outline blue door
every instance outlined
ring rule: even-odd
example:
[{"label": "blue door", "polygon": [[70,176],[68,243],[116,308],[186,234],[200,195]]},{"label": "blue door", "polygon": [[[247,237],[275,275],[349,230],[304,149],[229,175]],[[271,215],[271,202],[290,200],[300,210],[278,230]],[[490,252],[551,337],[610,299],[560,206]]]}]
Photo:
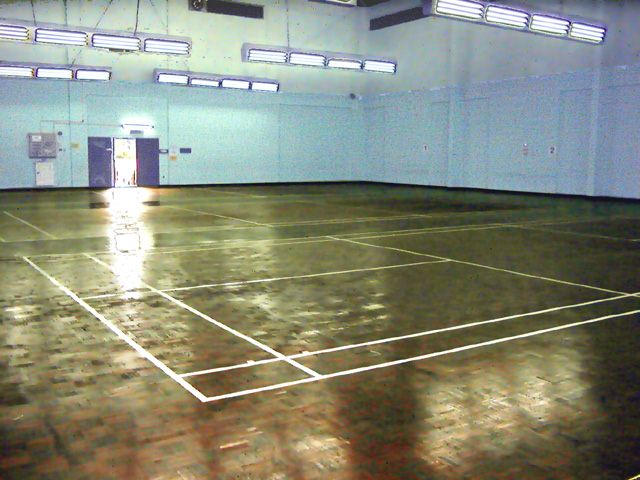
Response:
[{"label": "blue door", "polygon": [[136,142],[137,168],[137,182],[138,186],[159,186],[159,138],[138,138]]},{"label": "blue door", "polygon": [[112,139],[109,137],[88,137],[88,154],[89,186],[107,188],[113,186],[112,167]]}]

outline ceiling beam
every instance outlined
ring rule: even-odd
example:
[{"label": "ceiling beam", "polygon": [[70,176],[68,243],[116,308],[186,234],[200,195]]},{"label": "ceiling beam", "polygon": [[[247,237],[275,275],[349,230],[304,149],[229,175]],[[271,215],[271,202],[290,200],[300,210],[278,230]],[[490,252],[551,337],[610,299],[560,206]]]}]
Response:
[{"label": "ceiling beam", "polygon": [[431,13],[426,13],[422,6],[416,7],[375,18],[370,20],[370,30],[378,30],[405,23],[429,17]]}]

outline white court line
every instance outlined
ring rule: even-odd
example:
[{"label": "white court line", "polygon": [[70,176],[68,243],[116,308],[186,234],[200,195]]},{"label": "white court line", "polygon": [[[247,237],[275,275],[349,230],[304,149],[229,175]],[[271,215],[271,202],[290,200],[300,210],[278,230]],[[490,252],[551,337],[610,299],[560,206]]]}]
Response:
[{"label": "white court line", "polygon": [[6,240],[2,237],[0,237],[0,242],[6,242]]},{"label": "white court line", "polygon": [[[162,292],[188,291],[197,289],[219,287],[238,286],[287,280],[346,274],[350,273],[365,272],[399,268],[432,264],[446,263],[446,260],[437,260],[433,261],[421,262],[393,265],[356,269],[308,274],[280,277],[264,278],[260,279],[237,281],[197,285],[182,287],[177,287],[158,290]],[[110,293],[92,296],[82,297],[85,300],[91,300],[118,297],[126,295],[126,291],[119,293]]]},{"label": "white court line", "polygon": [[216,190],[214,186],[213,188],[207,187],[196,187],[197,189],[206,191],[209,193],[222,193],[224,194],[237,196],[249,198],[263,198],[262,196],[251,194],[242,193],[233,191],[228,191]]},{"label": "white court line", "polygon": [[[289,237],[277,239],[270,239],[250,240],[244,239],[216,241],[224,244],[215,246],[198,248],[199,247],[169,250],[162,250],[163,247],[153,248],[145,250],[145,255],[151,255],[171,253],[177,253],[229,249],[251,248],[255,244],[266,242],[282,242],[280,243],[273,243],[273,246],[314,243],[330,242],[335,240],[326,235],[295,237]],[[390,232],[409,232],[405,235],[411,234],[428,233],[443,233],[501,228],[508,226],[499,224],[488,224],[486,227],[481,224],[475,224],[468,227],[467,229],[465,225],[455,226],[426,227],[421,229],[399,230]],[[357,239],[381,238],[391,236],[402,236],[406,233],[395,233],[387,235],[383,230],[382,232],[363,232],[347,234],[338,234],[335,237],[340,239],[349,235],[353,236]],[[61,257],[78,256],[88,254],[96,255],[105,254],[114,254],[115,252],[111,250],[104,250],[102,251],[93,251],[70,253],[46,254],[30,255],[30,258],[57,257]],[[289,240],[304,240],[297,242],[286,242]]]},{"label": "white court line", "polygon": [[181,207],[175,206],[165,206],[165,208],[168,208],[181,210],[196,213],[203,215],[212,216],[221,218],[234,220],[255,225],[256,226],[263,226],[270,227],[270,224],[255,222],[243,219],[236,217],[222,215],[198,210]]},{"label": "white court line", "polygon": [[306,221],[288,222],[277,222],[270,224],[275,227],[288,226],[321,225],[325,224],[358,223],[372,221],[392,221],[408,219],[431,218],[427,215],[399,215],[395,216],[381,216],[359,217],[342,218],[332,219],[322,219]]},{"label": "white court line", "polygon": [[558,283],[612,293],[620,295],[626,295],[629,293],[613,290],[582,284],[546,277],[523,273],[512,270],[499,268],[481,264],[459,260],[428,254],[392,247],[376,245],[344,238],[339,238],[331,236],[327,236],[328,238],[375,248],[385,249],[432,258],[436,258],[442,260],[448,260],[455,263],[467,265],[508,273],[515,275]]},{"label": "white court line", "polygon": [[22,257],[23,260],[45,277],[88,312],[96,318],[141,355],[152,363],[173,380],[202,402],[206,400],[207,397],[190,384],[184,380],[177,374],[127,335],[115,325],[80,298],[73,292],[41,268],[26,257]]},{"label": "white court line", "polygon": [[284,280],[298,279],[345,274],[361,272],[366,272],[400,268],[448,262],[447,260],[435,260],[437,261],[421,262],[374,267],[346,270],[289,276],[240,281],[236,281],[210,284],[205,284],[192,286],[163,289],[159,291],[166,292],[185,291],[203,288],[217,287],[238,286],[262,283],[274,282]]},{"label": "white court line", "polygon": [[[423,231],[411,231],[403,233],[383,234],[384,233],[372,235],[363,234],[356,236],[348,237],[351,239],[359,240],[391,237],[404,236],[417,235],[429,233],[433,234],[436,233],[451,233],[469,231],[476,231],[506,228],[509,226],[505,224],[491,224],[493,225],[481,226],[476,226],[468,228],[460,228],[450,227],[437,230]],[[337,234],[335,238],[341,238]]]},{"label": "white court line", "polygon": [[[628,294],[574,304],[548,308],[541,310],[518,314],[487,320],[474,322],[404,335],[400,336],[390,337],[354,344],[346,345],[290,355],[289,358],[296,359],[364,347],[432,335],[496,323],[499,323],[531,316],[535,316],[562,310],[586,306],[639,296],[640,292]],[[250,361],[244,363],[191,372],[179,375],[182,377],[196,376],[242,368],[253,367],[251,366],[281,361],[278,359],[266,359],[262,360]]]},{"label": "white court line", "polygon": [[595,234],[590,234],[581,232],[577,232],[567,231],[536,226],[518,225],[513,225],[510,227],[526,230],[555,233],[590,238],[594,238],[611,240],[618,241],[628,242],[632,242],[635,240],[621,237],[615,237],[603,235]]},{"label": "white court line", "polygon": [[534,331],[526,333],[463,346],[446,350],[373,365],[346,370],[327,374],[323,374],[314,378],[309,378],[252,389],[245,390],[216,396],[208,397],[205,401],[210,402],[239,397],[271,390],[279,389],[301,384],[320,381],[389,367],[447,355],[527,338],[604,321],[614,318],[640,314],[640,310],[633,310],[627,312],[600,317],[592,319]]},{"label": "white court line", "polygon": [[5,214],[10,217],[32,228],[48,237],[52,239],[56,239],[57,238],[53,235],[36,226],[31,223],[16,216],[6,211],[4,211]]},{"label": "white court line", "polygon": [[[151,291],[159,295],[186,310],[230,333],[237,337],[242,339],[299,369],[314,377],[319,376],[317,372],[293,360],[288,359],[285,355],[258,341],[220,322],[179,300],[166,293],[161,291],[146,283],[141,281],[140,284]],[[115,273],[114,269],[106,263],[88,254],[84,255],[100,265]]]}]

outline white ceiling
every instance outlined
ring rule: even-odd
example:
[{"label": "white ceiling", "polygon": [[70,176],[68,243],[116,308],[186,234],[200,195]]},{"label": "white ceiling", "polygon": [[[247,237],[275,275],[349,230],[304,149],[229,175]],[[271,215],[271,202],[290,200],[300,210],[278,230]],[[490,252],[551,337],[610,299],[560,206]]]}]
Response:
[{"label": "white ceiling", "polygon": [[[0,42],[0,60],[69,63],[114,67],[114,80],[151,81],[153,69],[159,67],[215,73],[268,77],[280,80],[283,91],[296,92],[346,94],[352,92],[362,94],[440,87],[450,84],[570,71],[607,66],[639,63],[640,33],[635,24],[640,15],[640,2],[632,0],[533,0],[527,4],[546,10],[579,15],[608,23],[609,35],[605,46],[587,45],[438,18],[428,18],[373,32],[368,31],[369,18],[420,5],[420,0],[394,0],[369,8],[346,8],[302,0],[254,0],[250,2],[265,5],[265,19],[259,20],[189,11],[186,0],[141,0],[138,31],[190,36],[193,41],[193,51],[189,59],[145,54],[122,54],[85,49]],[[244,42],[301,47],[320,50],[388,56],[399,59],[399,74],[394,76],[370,73],[320,70],[310,68],[249,64],[241,61],[241,47]],[[133,31],[136,17],[136,0],[105,0],[34,0],[36,21],[118,30]],[[0,4],[0,17],[34,20],[30,0],[3,0]]]}]

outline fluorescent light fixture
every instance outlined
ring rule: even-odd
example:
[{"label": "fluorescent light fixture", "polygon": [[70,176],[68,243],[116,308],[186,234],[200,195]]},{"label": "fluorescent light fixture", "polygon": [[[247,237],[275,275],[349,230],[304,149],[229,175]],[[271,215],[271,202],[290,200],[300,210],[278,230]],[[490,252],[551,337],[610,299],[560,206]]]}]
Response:
[{"label": "fluorescent light fixture", "polygon": [[570,25],[569,36],[574,39],[596,43],[601,43],[604,41],[606,33],[606,29],[599,26],[591,25],[575,22]]},{"label": "fluorescent light fixture", "polygon": [[169,54],[176,55],[188,55],[190,50],[190,44],[187,42],[179,41],[150,38],[144,40],[144,52]]},{"label": "fluorescent light fixture", "polygon": [[36,74],[37,78],[58,79],[62,79],[69,80],[73,79],[73,70],[70,68],[63,68],[41,67],[36,68]]},{"label": "fluorescent light fixture", "polygon": [[530,30],[535,32],[548,34],[562,36],[568,35],[570,24],[569,20],[540,14],[533,14],[530,25]]},{"label": "fluorescent light fixture", "polygon": [[29,31],[26,27],[18,25],[12,25],[0,24],[0,39],[12,40],[27,41],[29,38]]},{"label": "fluorescent light fixture", "polygon": [[142,123],[123,123],[121,126],[122,129],[130,133],[134,131],[145,131],[152,130],[154,129],[154,125]]},{"label": "fluorescent light fixture", "polygon": [[362,62],[358,60],[346,59],[334,58],[330,58],[327,64],[328,68],[350,69],[354,70],[358,70],[362,68]]},{"label": "fluorescent light fixture", "polygon": [[62,45],[83,46],[87,46],[87,38],[88,36],[86,32],[54,29],[37,28],[35,31],[35,43],[55,44]]},{"label": "fluorescent light fixture", "polygon": [[501,26],[524,29],[528,26],[530,15],[526,12],[522,11],[495,5],[489,5],[486,10],[485,15],[486,22],[496,24]]},{"label": "fluorescent light fixture", "polygon": [[81,69],[77,69],[75,72],[75,78],[78,80],[104,81],[109,81],[111,78],[111,71],[107,70]]},{"label": "fluorescent light fixture", "polygon": [[287,59],[287,52],[285,51],[272,50],[252,48],[248,50],[247,57],[249,61],[265,62],[276,63],[286,63]]},{"label": "fluorescent light fixture", "polygon": [[98,48],[104,48],[114,50],[140,51],[140,38],[135,37],[100,34],[92,34],[92,46]]},{"label": "fluorescent light fixture", "polygon": [[463,18],[467,20],[480,20],[483,18],[484,6],[482,3],[474,2],[466,0],[436,0],[435,11],[436,14]]},{"label": "fluorescent light fixture", "polygon": [[184,74],[164,73],[159,73],[156,78],[158,83],[163,83],[183,85],[187,85],[189,79],[188,75]]},{"label": "fluorescent light fixture", "polygon": [[265,82],[255,81],[251,83],[251,89],[256,91],[271,92],[278,92],[279,88],[279,83]]},{"label": "fluorescent light fixture", "polygon": [[0,65],[0,77],[13,77],[32,78],[34,75],[34,70],[32,67],[24,66],[6,66]]},{"label": "fluorescent light fixture", "polygon": [[363,69],[369,71],[385,73],[396,73],[397,66],[394,62],[375,60],[365,60],[363,64]]},{"label": "fluorescent light fixture", "polygon": [[221,81],[212,79],[196,78],[191,78],[189,82],[189,84],[193,86],[210,87],[218,87],[220,86],[220,82]]},{"label": "fluorescent light fixture", "polygon": [[223,79],[221,84],[223,88],[240,89],[248,90],[250,87],[250,82],[246,80],[230,79]]},{"label": "fluorescent light fixture", "polygon": [[295,65],[304,65],[309,66],[324,67],[326,62],[326,57],[323,55],[306,53],[292,52],[289,56],[289,63]]}]

